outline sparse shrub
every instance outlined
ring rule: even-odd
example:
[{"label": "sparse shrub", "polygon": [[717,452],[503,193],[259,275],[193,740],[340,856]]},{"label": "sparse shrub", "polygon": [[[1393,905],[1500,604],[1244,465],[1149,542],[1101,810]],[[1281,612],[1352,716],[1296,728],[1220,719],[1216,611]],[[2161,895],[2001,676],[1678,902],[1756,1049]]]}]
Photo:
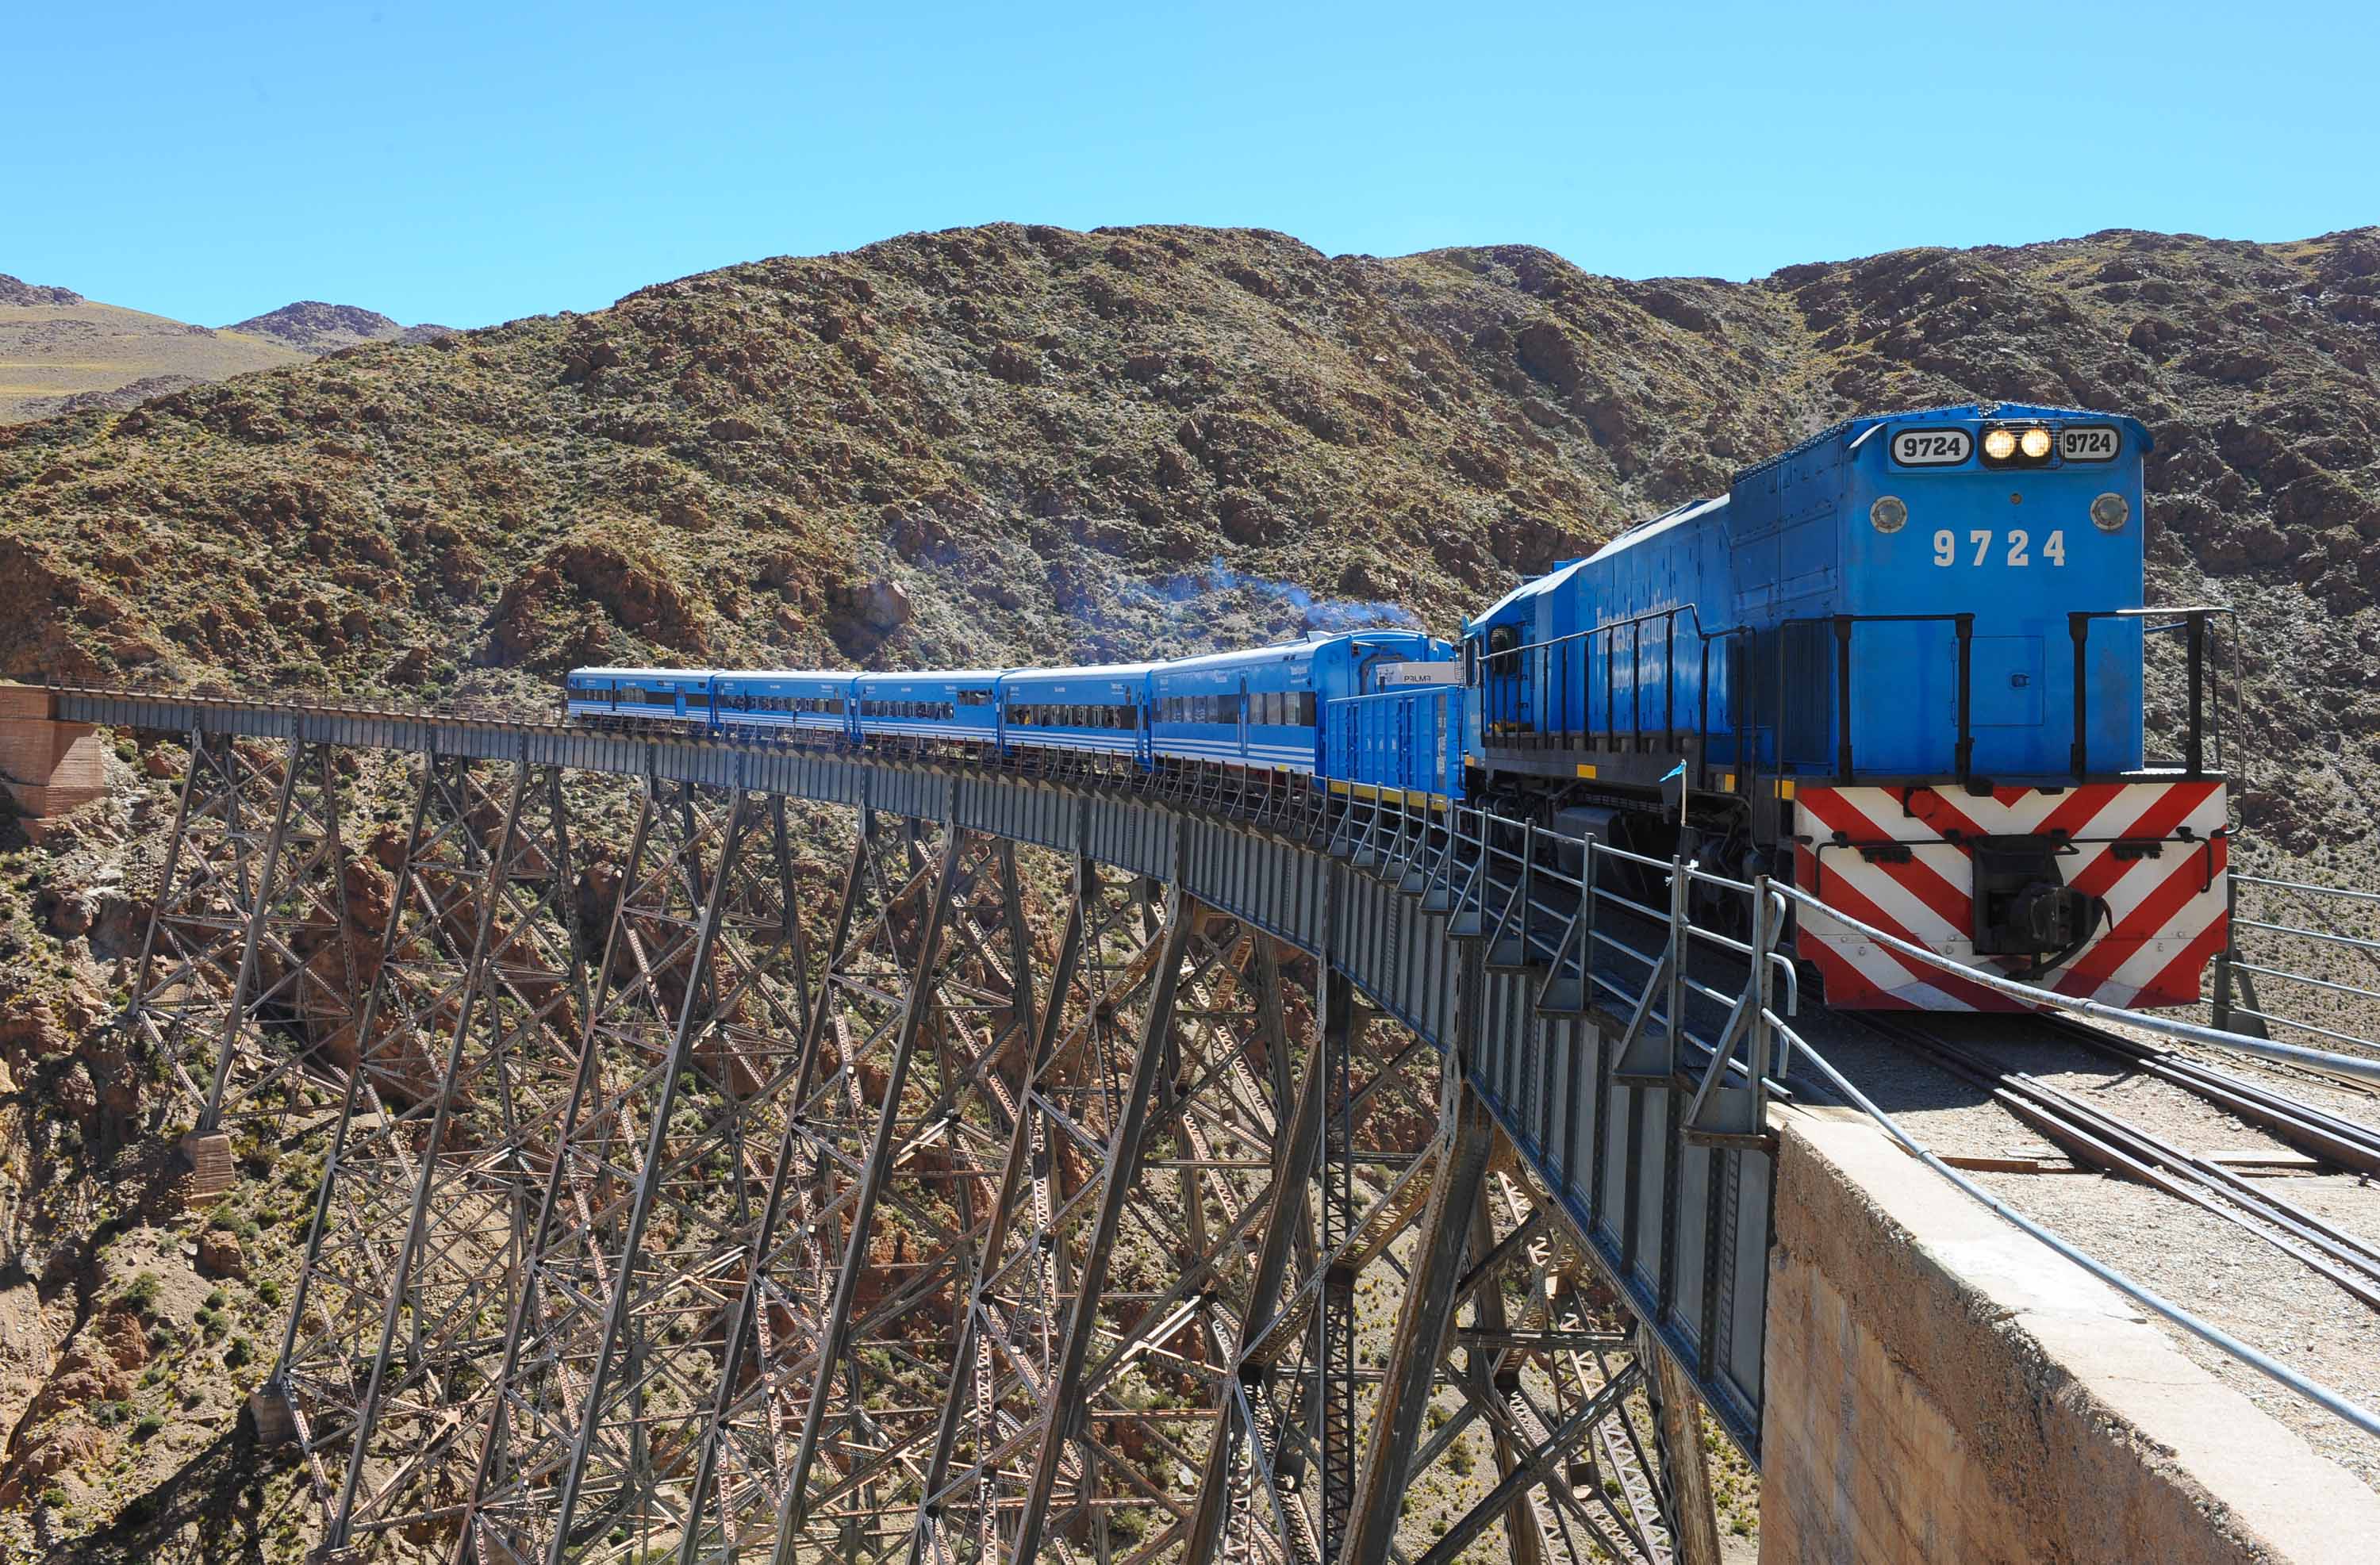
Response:
[{"label": "sparse shrub", "polygon": [[131,1416],[132,1407],[128,1401],[110,1400],[93,1404],[91,1411],[94,1421],[103,1426],[111,1427],[123,1423]]},{"label": "sparse shrub", "polygon": [[125,1302],[144,1317],[153,1315],[163,1286],[163,1280],[155,1272],[144,1270],[139,1274],[127,1288],[123,1296]]},{"label": "sparse shrub", "polygon": [[147,1334],[147,1343],[152,1353],[162,1352],[172,1343],[173,1335],[169,1328],[161,1324],[152,1327]]},{"label": "sparse shrub", "polygon": [[214,1230],[234,1231],[241,1218],[238,1210],[230,1201],[217,1204],[209,1213],[209,1227]]},{"label": "sparse shrub", "polygon": [[259,1301],[268,1306],[275,1306],[281,1303],[282,1293],[277,1282],[268,1279],[259,1282],[254,1291]]},{"label": "sparse shrub", "polygon": [[145,1440],[161,1432],[164,1426],[165,1419],[162,1413],[154,1412],[142,1413],[133,1426],[132,1435],[136,1440]]},{"label": "sparse shrub", "polygon": [[53,1484],[45,1487],[41,1493],[38,1502],[45,1509],[61,1510],[69,1506],[68,1495],[62,1486]]},{"label": "sparse shrub", "polygon": [[202,1307],[209,1310],[220,1311],[229,1303],[228,1296],[225,1290],[219,1287],[210,1291],[202,1303]]},{"label": "sparse shrub", "polygon": [[248,1337],[242,1336],[234,1338],[225,1353],[224,1362],[226,1367],[237,1369],[251,1362],[255,1356],[254,1344]]}]

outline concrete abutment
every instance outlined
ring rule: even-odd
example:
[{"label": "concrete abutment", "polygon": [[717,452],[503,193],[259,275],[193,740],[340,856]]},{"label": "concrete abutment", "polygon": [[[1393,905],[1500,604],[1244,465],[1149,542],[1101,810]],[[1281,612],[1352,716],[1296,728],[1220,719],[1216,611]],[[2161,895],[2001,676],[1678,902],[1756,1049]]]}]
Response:
[{"label": "concrete abutment", "polygon": [[1820,1113],[1783,1113],[1767,1308],[1761,1547],[1766,1565],[2125,1561],[2166,1565],[2258,1561],[2366,1565],[2380,1555],[2380,1496],[2183,1355],[2132,1302],[1984,1209],[1915,1162],[1868,1122]]},{"label": "concrete abutment", "polygon": [[55,693],[38,686],[0,684],[0,779],[20,812],[28,834],[38,841],[49,822],[100,796],[104,787],[104,772],[96,726],[57,720]]}]

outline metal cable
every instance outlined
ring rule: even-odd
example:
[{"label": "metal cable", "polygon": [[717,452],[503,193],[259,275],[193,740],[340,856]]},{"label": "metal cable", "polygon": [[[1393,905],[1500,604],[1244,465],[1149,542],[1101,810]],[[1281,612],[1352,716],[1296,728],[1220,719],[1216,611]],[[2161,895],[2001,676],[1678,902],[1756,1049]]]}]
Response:
[{"label": "metal cable", "polygon": [[2131,1299],[2305,1399],[2331,1412],[2368,1434],[2380,1438],[2380,1415],[2275,1359],[2104,1265],[1963,1176],[1918,1143],[1888,1114],[1871,1101],[1804,1040],[1794,1036],[1793,1045],[1840,1094],[1876,1122],[1901,1147],[1987,1209]]}]

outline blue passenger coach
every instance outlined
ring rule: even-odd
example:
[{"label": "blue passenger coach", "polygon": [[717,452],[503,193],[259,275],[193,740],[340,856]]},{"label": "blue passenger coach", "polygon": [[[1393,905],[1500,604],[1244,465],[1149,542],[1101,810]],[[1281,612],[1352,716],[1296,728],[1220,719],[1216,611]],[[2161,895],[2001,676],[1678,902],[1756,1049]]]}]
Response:
[{"label": "blue passenger coach", "polygon": [[717,712],[712,700],[714,675],[712,671],[616,668],[589,668],[571,671],[565,679],[565,712],[573,720],[617,725],[650,723],[712,725]]},{"label": "blue passenger coach", "polygon": [[757,736],[783,736],[797,730],[816,734],[840,734],[847,731],[853,674],[820,671],[766,671],[748,673],[719,673],[714,680],[721,728]]},{"label": "blue passenger coach", "polygon": [[1067,668],[1012,670],[1001,677],[1002,748],[1010,752],[1041,750],[1126,757],[1147,762],[1148,732],[1145,718],[1151,663],[1135,663]]},{"label": "blue passenger coach", "polygon": [[1002,672],[976,670],[934,673],[912,672],[859,674],[851,679],[852,698],[856,708],[854,734],[928,741],[988,744],[995,742],[998,728],[996,687]]},{"label": "blue passenger coach", "polygon": [[1313,775],[1320,764],[1319,742],[1323,710],[1330,703],[1366,695],[1386,667],[1406,662],[1451,661],[1451,645],[1420,632],[1378,629],[1267,648],[1186,659],[1156,665],[1148,683],[1157,757],[1277,769]]}]

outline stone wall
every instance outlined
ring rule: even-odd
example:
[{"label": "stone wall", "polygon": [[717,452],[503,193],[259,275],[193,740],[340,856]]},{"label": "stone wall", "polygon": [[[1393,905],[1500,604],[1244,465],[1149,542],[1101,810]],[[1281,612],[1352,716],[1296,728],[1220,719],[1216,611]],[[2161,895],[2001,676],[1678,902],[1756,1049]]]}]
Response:
[{"label": "stone wall", "polygon": [[1761,1533],[1764,1565],[2129,1561],[2164,1565],[2278,1560],[2366,1565],[2380,1558],[2380,1497],[2185,1358],[2132,1303],[1998,1219],[1917,1163],[1866,1122],[1789,1112],[1780,1150],[1768,1304]]}]

